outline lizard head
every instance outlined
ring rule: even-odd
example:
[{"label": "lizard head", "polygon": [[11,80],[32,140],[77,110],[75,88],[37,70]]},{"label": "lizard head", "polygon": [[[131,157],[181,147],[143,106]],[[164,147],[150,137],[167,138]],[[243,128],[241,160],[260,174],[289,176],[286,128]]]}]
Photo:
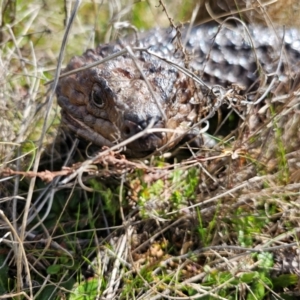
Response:
[{"label": "lizard head", "polygon": [[[112,146],[132,137],[151,125],[151,128],[162,128],[176,129],[184,121],[191,110],[191,105],[187,103],[191,93],[187,87],[186,78],[175,69],[164,62],[145,53],[136,53],[135,61],[129,54],[124,54],[97,66],[83,70],[60,79],[57,91],[58,102],[62,109],[62,123],[80,138],[100,147],[105,146]],[[148,132],[126,145],[125,152],[132,157],[143,157],[156,151],[166,144],[170,139],[170,133],[162,132]],[[65,70],[67,72],[101,60],[105,57],[121,50],[121,46],[116,44],[100,46],[94,50],[89,50],[80,57],[73,57]],[[140,71],[135,65],[139,65]]]}]

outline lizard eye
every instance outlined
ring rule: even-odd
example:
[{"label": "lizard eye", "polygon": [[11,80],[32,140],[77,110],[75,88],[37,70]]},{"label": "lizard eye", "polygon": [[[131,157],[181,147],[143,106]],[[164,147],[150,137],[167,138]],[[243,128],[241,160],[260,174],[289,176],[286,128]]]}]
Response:
[{"label": "lizard eye", "polygon": [[92,90],[91,96],[92,100],[96,107],[97,106],[99,108],[103,108],[105,105],[105,99],[102,94],[100,90]]}]

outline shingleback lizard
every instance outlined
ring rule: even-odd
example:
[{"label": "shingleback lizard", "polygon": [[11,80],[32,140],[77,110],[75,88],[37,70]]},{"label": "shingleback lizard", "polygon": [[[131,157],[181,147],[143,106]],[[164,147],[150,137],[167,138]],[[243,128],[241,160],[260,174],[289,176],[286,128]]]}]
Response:
[{"label": "shingleback lizard", "polygon": [[[187,27],[182,28],[182,43],[187,54],[184,59],[182,49],[176,47],[175,29],[156,29],[139,35],[138,40],[128,39],[101,45],[92,50],[88,50],[81,56],[73,57],[63,72],[67,72],[101,60],[126,48],[126,46],[146,48],[150,51],[134,51],[134,60],[131,54],[125,51],[123,54],[98,65],[60,79],[57,91],[58,102],[61,107],[62,122],[65,127],[82,139],[99,146],[112,146],[133,136],[151,125],[155,129],[170,129],[166,132],[150,132],[128,144],[123,150],[129,157],[143,157],[161,149],[170,149],[188,137],[180,137],[181,132],[199,122],[201,109],[205,103],[216,101],[213,93],[167,61],[171,61],[194,72],[206,83],[210,86],[217,84],[227,87],[232,83],[239,83],[248,88],[264,73],[274,75],[279,63],[278,81],[284,81],[297,73],[300,54],[300,31],[293,29],[275,31],[256,25],[248,27],[255,51],[252,46],[248,35],[242,25],[232,29],[223,27],[220,31],[218,26],[211,24],[197,26],[189,31]],[[197,137],[199,145],[202,139],[197,136],[200,129],[196,127],[189,133],[188,138]],[[262,68],[258,68],[256,56]],[[154,52],[163,59],[149,53]],[[173,134],[177,128],[179,133]]]}]

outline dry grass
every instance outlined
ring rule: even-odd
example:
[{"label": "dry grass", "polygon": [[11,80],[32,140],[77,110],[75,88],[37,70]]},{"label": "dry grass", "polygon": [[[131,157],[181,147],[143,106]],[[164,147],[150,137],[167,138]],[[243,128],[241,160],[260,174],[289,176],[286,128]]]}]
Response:
[{"label": "dry grass", "polygon": [[[89,294],[90,299],[97,295],[105,299],[158,299],[178,297],[182,299],[265,299],[282,299],[289,293],[296,296],[300,270],[298,245],[299,229],[299,127],[298,94],[296,88],[287,92],[283,105],[279,100],[273,105],[267,105],[260,116],[265,122],[249,136],[244,126],[235,132],[236,141],[179,164],[171,164],[152,159],[147,166],[140,162],[132,162],[111,151],[97,158],[79,163],[67,171],[73,174],[62,179],[60,174],[49,184],[45,184],[35,178],[28,179],[6,171],[0,180],[1,212],[0,294],[10,297],[46,299],[64,298],[71,290],[70,299],[83,299],[81,294]],[[0,136],[1,166],[24,172],[31,168],[34,176],[45,162],[40,160],[46,145],[53,143],[59,122],[59,113],[50,88],[45,83],[54,77],[65,29],[64,22],[71,14],[71,3],[32,1],[23,4],[18,2],[5,9],[6,1],[2,2],[0,105],[2,113]],[[114,2],[82,2],[69,32],[62,66],[75,54],[79,54],[98,43],[111,40],[124,32],[112,28],[113,22],[129,20],[137,27],[167,26],[169,21],[163,11],[155,7],[156,1],[137,3],[121,0]],[[193,9],[179,1],[167,2],[168,12],[176,20],[188,20]],[[271,20],[278,17],[278,8],[269,9]],[[276,283],[277,274],[285,274],[280,281]],[[82,273],[90,279],[83,281]],[[125,178],[123,170],[129,172]],[[89,264],[89,271],[83,270]],[[177,15],[178,7],[183,7]]]}]

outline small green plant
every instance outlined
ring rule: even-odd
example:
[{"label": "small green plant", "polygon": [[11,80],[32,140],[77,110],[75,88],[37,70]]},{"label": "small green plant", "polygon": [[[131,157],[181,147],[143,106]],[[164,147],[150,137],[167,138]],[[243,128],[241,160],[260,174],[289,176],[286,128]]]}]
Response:
[{"label": "small green plant", "polygon": [[168,178],[159,179],[149,184],[141,184],[141,189],[138,198],[138,203],[141,215],[146,217],[153,214],[162,217],[168,212],[177,210],[188,204],[188,202],[194,200],[196,196],[196,189],[198,182],[198,172],[197,168],[191,168],[187,170],[176,169],[169,172]]},{"label": "small green plant", "polygon": [[197,230],[199,234],[201,242],[202,242],[204,247],[209,246],[212,240],[214,233],[214,232],[217,228],[218,215],[219,215],[220,210],[220,206],[221,205],[217,204],[217,208],[213,217],[208,223],[209,224],[204,224],[203,219],[202,221],[201,213],[199,209],[197,209],[197,213],[198,225]]},{"label": "small green plant", "polygon": [[277,151],[276,151],[278,163],[278,168],[280,177],[279,180],[283,183],[284,183],[288,182],[289,178],[289,169],[287,160],[286,155],[286,146],[283,141],[283,133],[282,128],[279,127],[278,124],[275,111],[272,105],[270,105],[270,110],[273,117],[273,125],[275,133],[275,137],[276,147]]},{"label": "small green plant", "polygon": [[70,300],[92,300],[99,296],[99,282],[98,278],[91,278],[91,279],[83,281],[74,286],[70,294],[69,299]]},{"label": "small green plant", "polygon": [[235,213],[235,217],[232,221],[233,229],[237,233],[237,237],[239,244],[243,247],[251,247],[253,244],[253,239],[255,235],[261,233],[268,221],[268,219],[264,211],[257,211],[261,214],[251,215],[247,211],[242,208],[238,208]]}]

